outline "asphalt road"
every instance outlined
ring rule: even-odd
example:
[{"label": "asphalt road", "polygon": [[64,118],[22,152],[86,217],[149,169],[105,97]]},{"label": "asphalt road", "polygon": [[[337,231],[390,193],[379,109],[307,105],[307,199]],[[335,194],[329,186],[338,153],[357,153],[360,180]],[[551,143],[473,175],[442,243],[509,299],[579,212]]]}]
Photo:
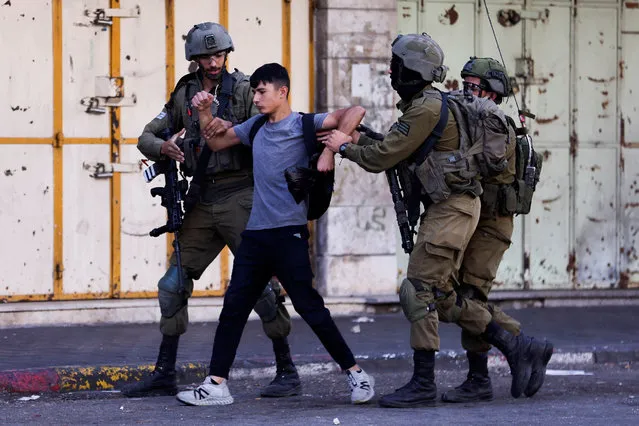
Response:
[{"label": "asphalt road", "polygon": [[[583,370],[587,375],[569,375],[549,376],[542,390],[533,398],[512,399],[509,394],[510,377],[505,370],[491,370],[496,400],[487,403],[452,405],[440,403],[434,408],[388,409],[378,407],[376,401],[380,395],[391,392],[409,379],[411,372],[407,369],[375,373],[377,395],[372,404],[361,406],[350,406],[347,380],[339,373],[302,377],[304,388],[303,395],[282,399],[259,399],[259,389],[268,383],[268,379],[247,379],[230,381],[229,385],[236,401],[233,405],[221,407],[191,407],[182,405],[172,397],[162,397],[142,399],[126,399],[116,392],[82,393],[43,395],[36,399],[24,401],[19,400],[30,395],[0,395],[0,424],[100,424],[119,425],[142,424],[275,425],[360,425],[475,424],[632,425],[639,424],[639,365],[625,364],[592,364],[588,366],[575,366],[574,370]],[[465,372],[458,370],[437,370],[438,392],[455,386],[463,380]]]}]

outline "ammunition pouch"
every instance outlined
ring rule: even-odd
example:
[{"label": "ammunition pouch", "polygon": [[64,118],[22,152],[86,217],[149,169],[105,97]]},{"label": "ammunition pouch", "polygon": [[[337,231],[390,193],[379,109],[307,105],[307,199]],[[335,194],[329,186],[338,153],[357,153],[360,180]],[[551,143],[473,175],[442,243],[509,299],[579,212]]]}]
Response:
[{"label": "ammunition pouch", "polygon": [[448,199],[451,194],[451,189],[446,182],[443,167],[437,162],[434,159],[433,152],[425,160],[423,163],[416,167],[415,172],[427,195],[429,196],[433,203],[438,203],[447,199]]},{"label": "ammunition pouch", "polygon": [[482,186],[484,191],[482,195],[481,204],[482,215],[490,217],[501,216],[511,216],[517,214],[528,214],[531,208],[534,189],[529,186],[522,180],[516,180],[511,184],[502,184],[498,185],[492,184],[483,184]]}]

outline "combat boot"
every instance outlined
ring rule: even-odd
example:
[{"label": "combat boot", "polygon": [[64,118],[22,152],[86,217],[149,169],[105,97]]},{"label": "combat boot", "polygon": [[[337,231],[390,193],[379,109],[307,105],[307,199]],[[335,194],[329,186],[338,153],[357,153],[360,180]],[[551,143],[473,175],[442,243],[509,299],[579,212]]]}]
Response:
[{"label": "combat boot", "polygon": [[398,389],[393,393],[382,397],[379,401],[379,405],[383,407],[401,408],[421,406],[431,406],[435,404],[437,395],[436,386],[434,378],[435,351],[415,350],[413,355],[414,363],[414,372],[410,381],[404,386]]},{"label": "combat boot", "polygon": [[528,397],[531,397],[542,387],[546,373],[546,368],[553,354],[553,345],[549,342],[535,342],[533,350],[535,354],[530,380],[523,393]]},{"label": "combat boot", "polygon": [[[541,381],[542,385],[545,374],[545,366],[543,358],[546,352],[543,349],[544,345],[530,337],[524,335],[523,333],[516,336],[501,328],[495,321],[491,321],[488,325],[485,332],[480,336],[500,350],[505,357],[509,365],[512,377],[511,394],[514,398],[519,398],[529,384],[531,377],[534,368],[538,375],[541,374],[542,378],[537,376],[535,384]],[[543,366],[543,371],[539,368]],[[539,388],[535,389],[535,393]]]},{"label": "combat boot", "polygon": [[289,345],[286,337],[273,340],[273,348],[275,353],[276,363],[276,376],[261,392],[261,397],[284,397],[298,395],[301,391],[301,384],[299,376],[291,358]]},{"label": "combat boot", "polygon": [[493,393],[490,378],[488,374],[488,352],[479,353],[466,351],[469,365],[469,371],[466,380],[459,386],[442,394],[442,401],[452,403],[458,403],[484,401],[489,401],[493,399]]},{"label": "combat boot", "polygon": [[176,374],[175,368],[178,348],[179,336],[169,336],[163,335],[158,357],[154,371],[150,374],[144,377],[141,381],[126,386],[121,390],[122,394],[128,397],[167,396],[172,396],[177,394]]}]

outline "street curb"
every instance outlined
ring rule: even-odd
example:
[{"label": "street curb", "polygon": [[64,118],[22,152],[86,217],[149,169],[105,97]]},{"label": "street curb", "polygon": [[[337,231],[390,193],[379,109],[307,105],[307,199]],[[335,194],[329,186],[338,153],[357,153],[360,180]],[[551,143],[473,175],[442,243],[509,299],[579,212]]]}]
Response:
[{"label": "street curb", "polygon": [[[99,391],[118,390],[123,386],[140,380],[155,367],[150,364],[118,366],[82,366],[54,367],[35,369],[0,371],[0,393],[61,393],[83,391]],[[563,367],[608,363],[639,362],[639,350],[622,351],[555,352],[548,367]],[[410,370],[412,366],[412,353],[393,353],[380,355],[356,355],[357,362],[370,371],[397,371]],[[258,380],[272,378],[276,370],[271,361],[263,358],[237,359],[230,373],[230,379],[250,378]],[[317,375],[339,371],[339,367],[326,354],[316,356],[295,356],[297,368],[301,376]],[[178,363],[177,370],[177,381],[179,385],[188,385],[202,381],[208,373],[208,363],[200,362]],[[465,368],[466,354],[453,351],[442,351],[437,354],[437,369],[444,370]],[[489,369],[509,368],[503,355],[489,355]]]}]

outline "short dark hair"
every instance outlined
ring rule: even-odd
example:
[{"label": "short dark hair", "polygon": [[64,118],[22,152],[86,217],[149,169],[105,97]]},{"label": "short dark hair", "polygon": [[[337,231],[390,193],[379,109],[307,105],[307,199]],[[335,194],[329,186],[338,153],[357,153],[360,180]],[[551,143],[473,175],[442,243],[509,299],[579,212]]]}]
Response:
[{"label": "short dark hair", "polygon": [[271,83],[278,88],[284,86],[288,88],[290,93],[290,78],[288,72],[285,67],[277,63],[267,63],[256,69],[250,78],[250,85],[254,90],[261,83],[267,84]]}]

